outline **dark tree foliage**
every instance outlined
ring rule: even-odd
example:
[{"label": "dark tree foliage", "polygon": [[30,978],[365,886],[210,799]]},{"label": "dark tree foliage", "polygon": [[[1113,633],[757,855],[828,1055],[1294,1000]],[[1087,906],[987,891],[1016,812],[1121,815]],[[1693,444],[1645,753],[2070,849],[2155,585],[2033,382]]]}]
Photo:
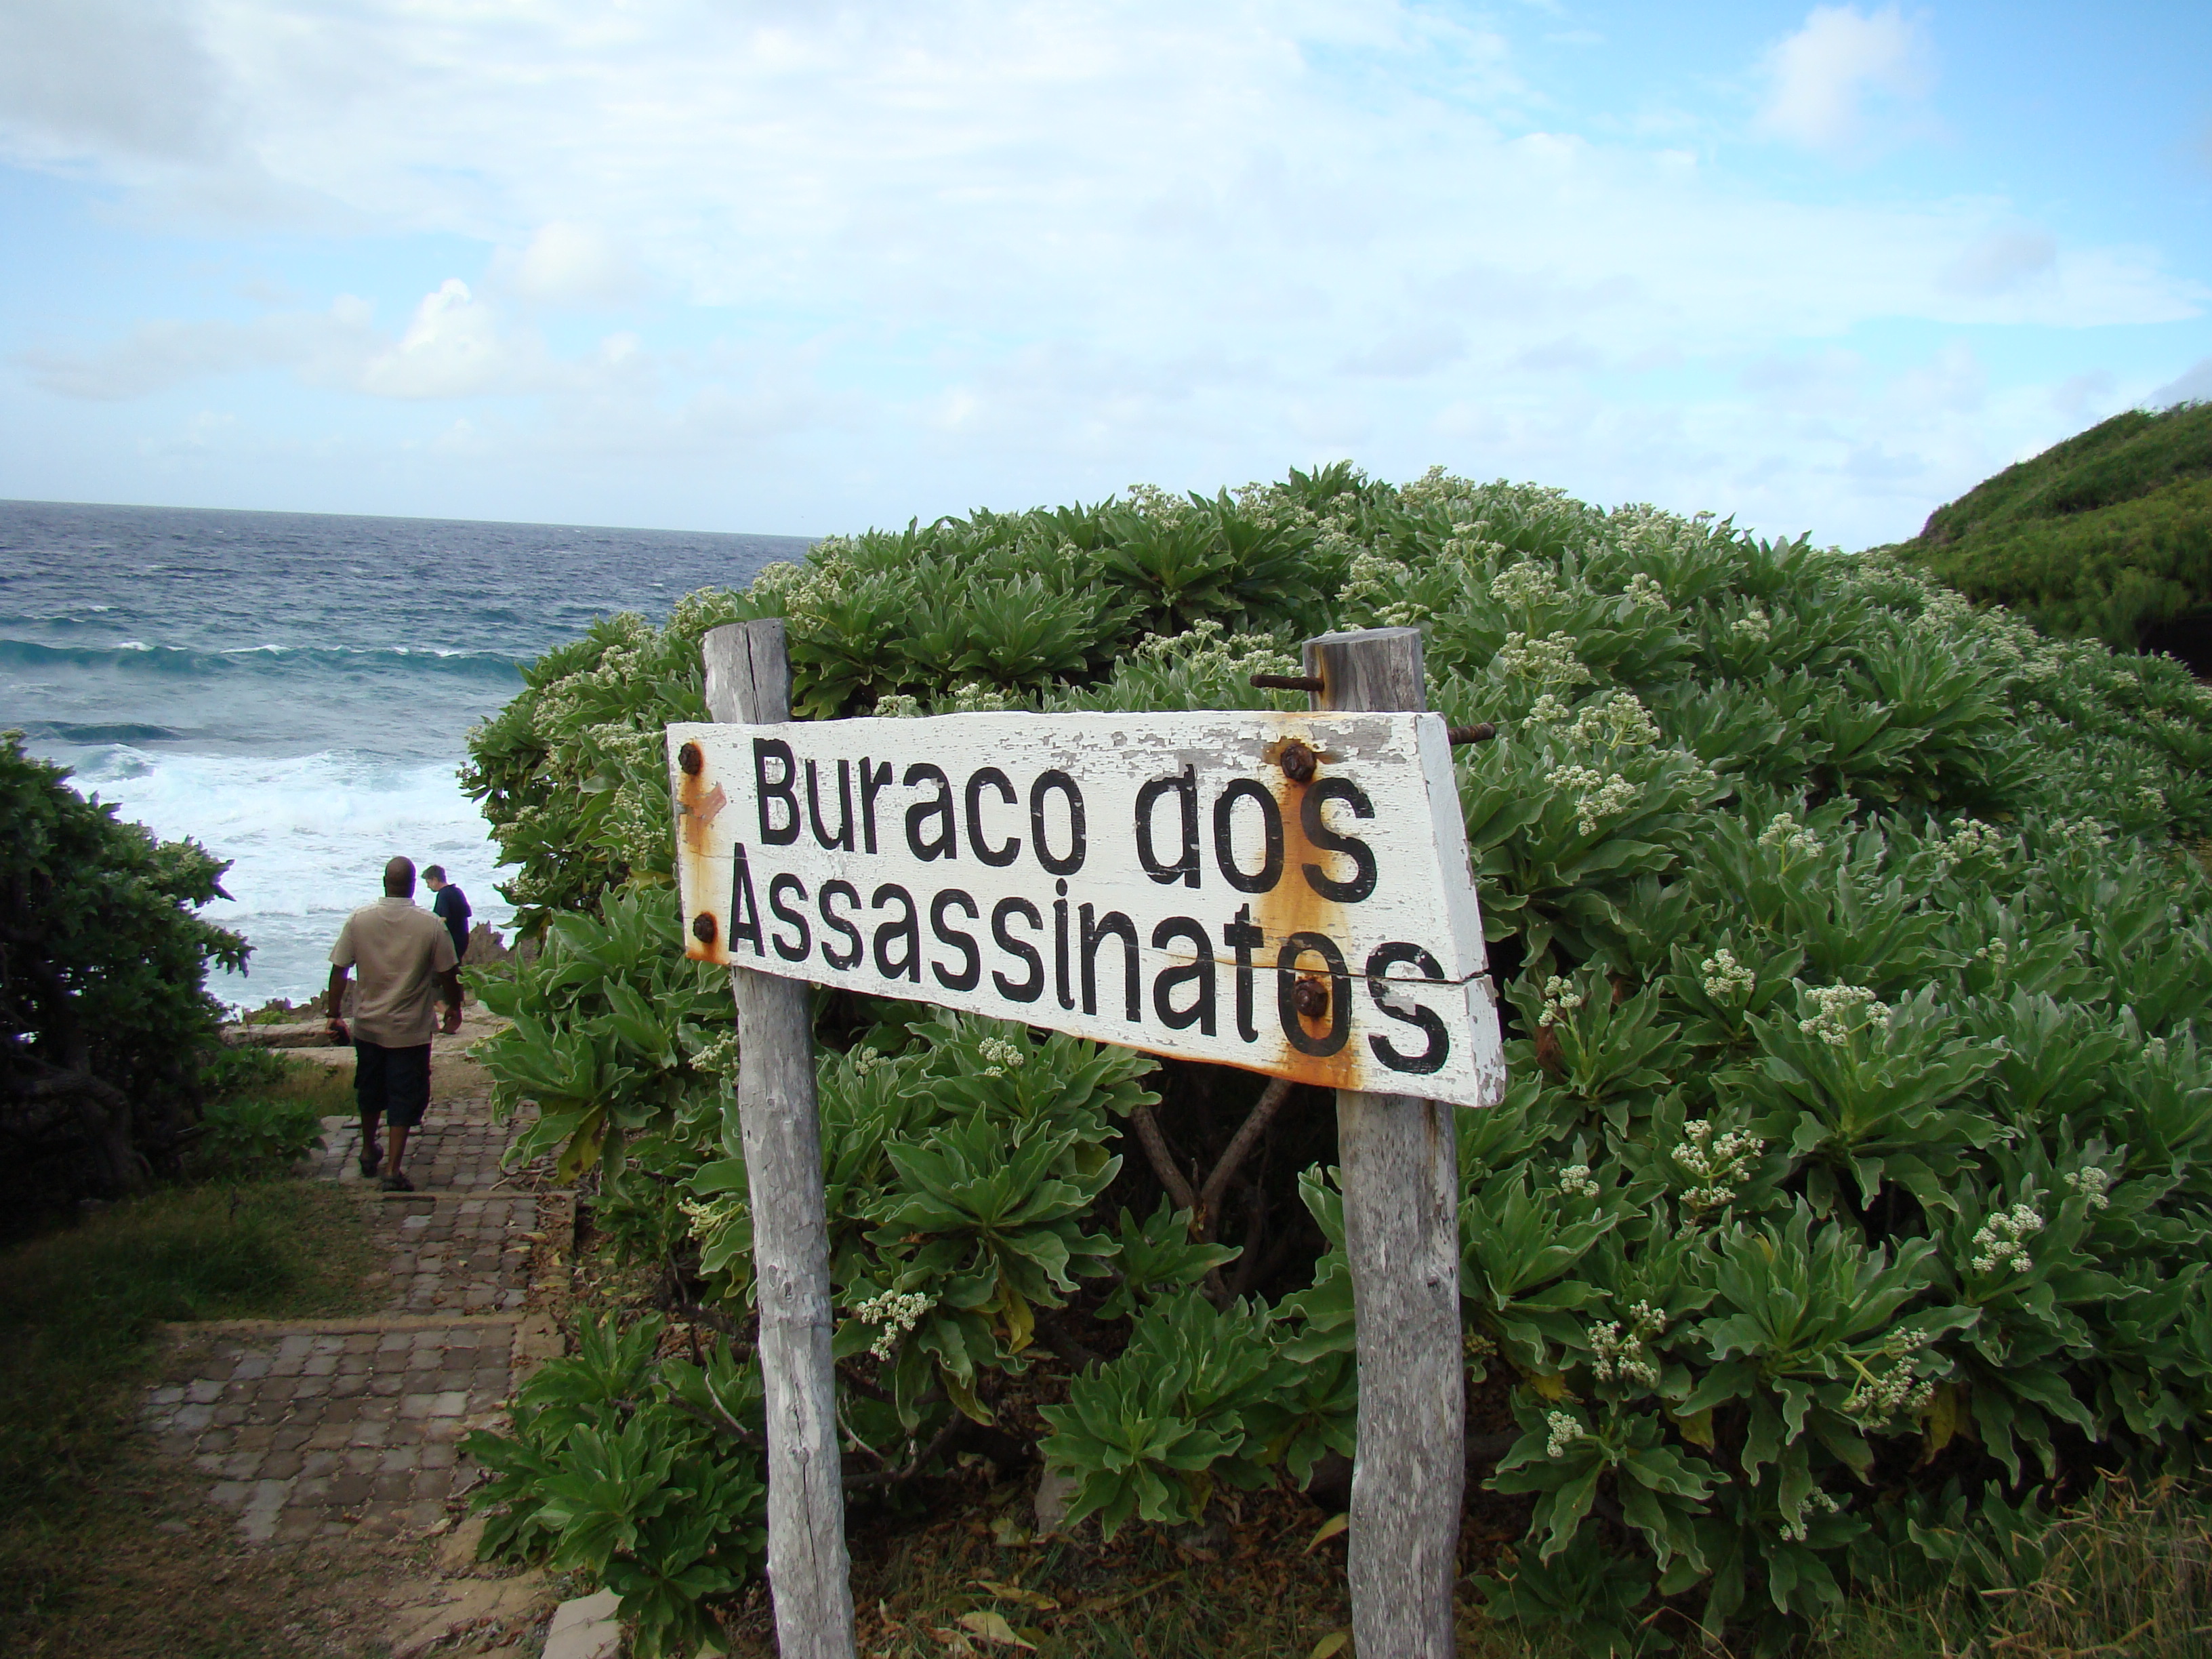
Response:
[{"label": "dark tree foliage", "polygon": [[13,1200],[134,1189],[167,1164],[197,1116],[198,1078],[222,1012],[204,986],[208,963],[240,967],[250,948],[241,938],[199,918],[193,908],[225,894],[218,883],[229,866],[193,841],[161,842],[142,826],[118,821],[115,806],[88,801],[67,785],[68,769],[26,755],[19,732],[0,734],[0,1184]]},{"label": "dark tree foliage", "polygon": [[2124,412],[1996,475],[1930,515],[1919,537],[1899,549],[1977,600],[2005,603],[2051,632],[2100,637],[2118,647],[2172,650],[2202,672],[2212,663],[2212,404],[2188,404],[2159,413]]}]

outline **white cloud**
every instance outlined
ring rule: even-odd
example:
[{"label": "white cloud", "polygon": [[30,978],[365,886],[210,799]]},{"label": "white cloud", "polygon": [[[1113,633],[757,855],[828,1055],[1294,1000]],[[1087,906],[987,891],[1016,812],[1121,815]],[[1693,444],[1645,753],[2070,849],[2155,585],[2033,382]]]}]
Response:
[{"label": "white cloud", "polygon": [[1891,4],[1868,15],[1853,6],[1815,6],[1801,28],[1773,48],[1765,61],[1771,88],[1756,125],[1765,134],[1817,151],[1847,155],[1878,139],[1877,125],[1887,125],[1891,136],[1916,123],[1915,106],[1932,90],[1936,76],[1933,46],[1923,25]]},{"label": "white cloud", "polygon": [[117,402],[143,397],[200,379],[270,368],[289,370],[306,386],[343,388],[380,398],[414,400],[541,394],[585,395],[649,383],[656,365],[635,333],[618,331],[580,358],[557,359],[532,330],[512,326],[495,307],[474,296],[464,280],[451,277],[418,302],[405,329],[395,338],[374,331],[373,307],[356,296],[340,295],[326,313],[274,312],[249,321],[166,319],[142,324],[122,341],[100,350],[74,351],[49,347],[20,352],[15,360],[43,390],[76,398]]},{"label": "white cloud", "polygon": [[419,303],[407,328],[398,341],[371,356],[362,366],[358,380],[362,389],[374,395],[405,398],[464,398],[495,390],[532,390],[541,363],[531,343],[502,335],[491,307],[475,301],[465,282],[452,277]]},{"label": "white cloud", "polygon": [[641,275],[627,253],[612,238],[593,227],[561,220],[541,226],[512,265],[511,283],[523,298],[539,304],[580,307],[613,305],[636,297],[643,287]]}]

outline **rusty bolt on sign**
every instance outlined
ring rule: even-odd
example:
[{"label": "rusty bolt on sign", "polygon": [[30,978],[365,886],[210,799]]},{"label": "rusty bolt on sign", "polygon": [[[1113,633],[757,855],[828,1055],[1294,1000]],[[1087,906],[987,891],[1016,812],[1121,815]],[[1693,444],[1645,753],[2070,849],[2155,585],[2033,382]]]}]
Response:
[{"label": "rusty bolt on sign", "polygon": [[713,913],[702,911],[696,915],[692,924],[691,930],[695,937],[702,943],[712,945],[717,933],[717,923]]},{"label": "rusty bolt on sign", "polygon": [[1330,998],[1328,988],[1318,979],[1309,976],[1300,978],[1293,987],[1292,1000],[1294,1009],[1303,1018],[1316,1019],[1324,1017],[1328,1010]]},{"label": "rusty bolt on sign", "polygon": [[1316,761],[1312,750],[1301,742],[1293,739],[1285,745],[1279,757],[1279,764],[1286,777],[1293,783],[1302,785],[1311,781],[1316,774]]},{"label": "rusty bolt on sign", "polygon": [[1497,728],[1491,723],[1485,722],[1467,726],[1455,726],[1446,728],[1448,741],[1454,747],[1492,740],[1497,734]]},{"label": "rusty bolt on sign", "polygon": [[702,752],[696,743],[687,741],[679,747],[678,753],[678,764],[686,775],[696,777],[702,769],[703,762]]}]

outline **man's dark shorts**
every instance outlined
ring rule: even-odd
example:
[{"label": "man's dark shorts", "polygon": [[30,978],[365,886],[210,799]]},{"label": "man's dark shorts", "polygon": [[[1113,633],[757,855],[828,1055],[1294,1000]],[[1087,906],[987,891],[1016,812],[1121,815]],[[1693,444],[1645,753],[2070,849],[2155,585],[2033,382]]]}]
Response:
[{"label": "man's dark shorts", "polygon": [[428,1102],[431,1048],[428,1043],[413,1048],[391,1048],[358,1040],[354,1044],[356,1057],[356,1091],[360,1110],[364,1116],[380,1115],[390,1127],[411,1128],[421,1123]]}]

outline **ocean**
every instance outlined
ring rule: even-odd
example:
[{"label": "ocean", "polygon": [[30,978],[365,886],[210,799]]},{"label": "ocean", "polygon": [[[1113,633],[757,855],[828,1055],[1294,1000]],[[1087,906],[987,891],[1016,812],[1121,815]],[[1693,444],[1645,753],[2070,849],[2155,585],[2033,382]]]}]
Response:
[{"label": "ocean", "polygon": [[498,895],[497,850],[456,778],[469,729],[520,690],[520,664],[580,633],[596,616],[629,609],[659,619],[682,594],[708,586],[744,586],[769,561],[803,557],[807,538],[291,514],[0,501],[0,728],[21,728],[31,751],[72,768],[74,785],[167,838],[191,836],[234,864],[207,917],[244,934],[255,948],[245,977],[216,973],[210,988],[232,1005],[307,998],[325,984],[328,949],[347,911],[377,896],[381,864],[394,853],[444,866],[483,921],[506,931],[512,910]]}]

